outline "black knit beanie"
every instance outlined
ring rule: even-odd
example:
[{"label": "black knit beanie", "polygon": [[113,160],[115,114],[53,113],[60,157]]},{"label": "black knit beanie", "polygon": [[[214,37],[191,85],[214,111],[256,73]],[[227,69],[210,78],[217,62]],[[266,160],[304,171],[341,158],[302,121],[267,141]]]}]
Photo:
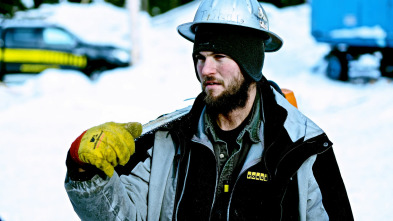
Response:
[{"label": "black knit beanie", "polygon": [[[196,68],[196,59],[195,55],[202,51],[211,51],[217,53],[221,53],[230,56],[239,66],[243,74],[250,77],[257,82],[261,80],[262,76],[262,69],[264,61],[264,40],[268,37],[259,31],[248,28],[230,25],[208,24],[203,24],[196,27],[196,31],[193,51],[194,65]],[[199,80],[198,73],[197,75]]]}]

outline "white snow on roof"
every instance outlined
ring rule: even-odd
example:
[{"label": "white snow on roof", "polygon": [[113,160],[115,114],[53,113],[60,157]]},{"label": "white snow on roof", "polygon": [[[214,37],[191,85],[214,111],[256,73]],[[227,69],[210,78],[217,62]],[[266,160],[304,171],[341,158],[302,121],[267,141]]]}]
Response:
[{"label": "white snow on roof", "polygon": [[337,29],[330,32],[330,36],[333,38],[340,39],[354,39],[358,38],[365,39],[375,39],[380,46],[385,46],[386,44],[386,38],[387,34],[384,29],[379,26],[367,27],[369,26],[364,26],[360,27],[343,29]]}]

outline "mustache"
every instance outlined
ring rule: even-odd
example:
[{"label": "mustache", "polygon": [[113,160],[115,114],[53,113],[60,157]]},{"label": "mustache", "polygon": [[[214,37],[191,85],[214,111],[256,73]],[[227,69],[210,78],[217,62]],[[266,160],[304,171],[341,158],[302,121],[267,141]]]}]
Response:
[{"label": "mustache", "polygon": [[203,86],[206,86],[207,84],[207,82],[214,82],[218,84],[224,84],[224,81],[222,79],[218,79],[214,77],[210,77],[212,76],[204,78],[202,84],[203,82]]}]

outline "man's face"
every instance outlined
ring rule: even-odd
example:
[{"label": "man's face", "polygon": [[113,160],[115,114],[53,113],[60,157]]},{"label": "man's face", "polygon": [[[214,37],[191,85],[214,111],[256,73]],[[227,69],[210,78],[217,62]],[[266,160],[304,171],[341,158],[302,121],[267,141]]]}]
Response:
[{"label": "man's face", "polygon": [[208,106],[210,106],[219,109],[225,113],[238,107],[244,106],[248,97],[249,82],[246,82],[239,66],[234,60],[227,55],[208,51],[203,51],[196,55],[196,68],[202,87],[203,92],[205,92],[206,96],[205,100]]},{"label": "man's face", "polygon": [[197,62],[196,67],[199,77],[201,81],[202,89],[206,94],[208,96],[213,100],[219,98],[223,93],[227,93],[231,90],[237,90],[240,86],[244,79],[240,69],[236,62],[231,58],[225,54],[221,54],[205,51],[203,51],[196,55]]}]

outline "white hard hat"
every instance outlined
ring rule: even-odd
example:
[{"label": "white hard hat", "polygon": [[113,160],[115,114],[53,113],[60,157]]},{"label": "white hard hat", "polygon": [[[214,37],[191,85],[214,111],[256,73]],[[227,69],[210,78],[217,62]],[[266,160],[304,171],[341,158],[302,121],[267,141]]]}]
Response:
[{"label": "white hard hat", "polygon": [[195,15],[193,22],[186,23],[178,26],[178,30],[179,34],[188,40],[194,42],[195,36],[196,26],[202,24],[219,24],[240,26],[258,30],[265,33],[269,38],[264,41],[265,49],[266,52],[273,52],[279,50],[283,43],[282,39],[277,35],[269,30],[269,24],[267,16],[261,4],[256,0],[203,0],[200,5]]}]

